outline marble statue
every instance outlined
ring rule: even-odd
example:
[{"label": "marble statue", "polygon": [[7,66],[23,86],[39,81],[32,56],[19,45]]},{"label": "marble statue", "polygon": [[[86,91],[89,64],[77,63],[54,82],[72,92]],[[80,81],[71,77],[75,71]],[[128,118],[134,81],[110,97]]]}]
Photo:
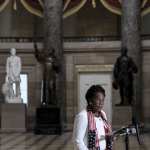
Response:
[{"label": "marble statue", "polygon": [[6,75],[5,82],[2,87],[2,91],[5,97],[5,101],[9,103],[20,103],[22,102],[21,95],[20,86],[21,78],[20,80],[21,65],[21,61],[20,57],[16,56],[16,50],[15,48],[11,48],[10,50],[10,54],[12,54],[7,58],[6,67]]}]

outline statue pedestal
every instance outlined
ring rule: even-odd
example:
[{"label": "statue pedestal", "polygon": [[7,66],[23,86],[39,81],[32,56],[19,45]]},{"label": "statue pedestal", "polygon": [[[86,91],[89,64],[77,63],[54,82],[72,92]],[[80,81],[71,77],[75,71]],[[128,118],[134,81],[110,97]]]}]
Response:
[{"label": "statue pedestal", "polygon": [[114,106],[113,109],[113,115],[112,122],[113,120],[112,124],[114,128],[117,128],[128,125],[132,123],[132,107],[130,106]]},{"label": "statue pedestal", "polygon": [[21,103],[22,105],[23,101],[21,98],[15,97],[13,98],[10,99],[10,98],[6,101],[9,103]]},{"label": "statue pedestal", "polygon": [[34,130],[35,134],[61,134],[61,128],[60,113],[60,109],[57,107],[46,107],[42,106],[44,107],[37,108],[36,113],[36,119],[35,128]]},{"label": "statue pedestal", "polygon": [[12,104],[14,103],[10,103],[5,104],[2,104],[1,109],[1,131],[6,132],[25,132],[26,130],[26,105],[24,104],[16,103]]}]

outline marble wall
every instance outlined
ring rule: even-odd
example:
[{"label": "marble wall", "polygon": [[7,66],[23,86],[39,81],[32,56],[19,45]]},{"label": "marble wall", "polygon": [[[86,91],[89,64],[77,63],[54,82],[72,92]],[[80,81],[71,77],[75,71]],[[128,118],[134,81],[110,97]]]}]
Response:
[{"label": "marble wall", "polygon": [[[116,59],[120,53],[120,41],[101,41],[97,42],[64,42],[64,50],[66,77],[66,101],[64,102],[65,118],[65,125],[66,129],[72,129],[74,118],[77,112],[77,70],[77,66],[82,65],[95,65],[99,66],[104,65],[113,65]],[[94,10],[91,6],[87,6],[83,8],[77,13],[67,19],[63,20],[63,35],[68,37],[89,36],[103,36],[107,35],[111,36],[120,34],[120,17],[113,14],[108,11],[101,5],[97,5],[97,6]],[[17,54],[21,57],[23,65],[22,72],[28,74],[29,81],[28,82],[28,90],[29,96],[27,110],[27,115],[28,129],[32,129],[34,126],[35,112],[36,108],[40,105],[40,97],[42,74],[42,70],[41,66],[37,61],[34,56],[33,43],[6,43],[2,42],[4,43],[0,43],[0,89],[4,81],[5,71],[5,65],[6,59],[9,54],[9,48],[14,47],[17,49]],[[43,19],[37,17],[32,15],[19,5],[17,11],[12,10],[12,6],[10,4],[4,11],[0,13],[1,24],[0,25],[0,37],[33,37],[34,31],[35,29],[38,36],[43,36]],[[150,65],[150,40],[146,40],[148,41],[143,41],[143,47],[142,51],[143,57],[143,85],[141,85],[143,92],[143,98],[141,101],[141,107],[142,111],[143,121],[147,126],[150,125],[150,110],[149,112],[150,104],[149,98],[150,96],[150,87],[149,83],[150,79],[150,73],[149,69]],[[142,34],[150,34],[150,29],[148,25],[150,24],[150,15],[142,17]],[[115,109],[115,104],[119,102],[119,96],[118,91],[112,90],[112,110],[117,112],[122,110]],[[117,123],[116,114],[112,112],[112,121],[113,125],[117,125],[120,121],[120,119]],[[4,99],[2,94],[0,90],[0,102],[3,103]],[[42,45],[43,44],[39,43],[40,49],[42,49]],[[112,73],[110,70],[109,72],[111,75]],[[126,108],[125,111],[129,111]]]},{"label": "marble wall", "polygon": [[[66,69],[66,108],[67,122],[68,128],[71,128],[75,116],[78,111],[78,105],[77,100],[78,102],[77,94],[78,96],[77,82],[78,82],[77,78],[76,67],[80,65],[86,66],[91,65],[99,65],[97,66],[104,65],[112,65],[115,63],[116,59],[120,53],[119,48],[120,50],[120,42],[118,41],[112,41],[110,42],[96,42],[98,43],[91,42],[87,42],[69,43],[65,43],[64,47],[65,51]],[[150,42],[148,39],[147,41],[143,41],[143,46],[142,50],[143,58],[143,85],[141,85],[141,88],[143,92],[143,98],[141,101],[142,116],[141,120],[145,123],[145,126],[149,126],[150,112],[149,113],[150,104],[149,100],[150,92],[149,93],[150,88],[149,84],[149,80],[148,76],[150,75],[149,67],[150,51]],[[131,115],[132,111],[131,107],[116,107],[115,104],[119,103],[120,99],[119,92],[113,89],[112,90],[112,121],[113,127],[116,127],[124,125],[131,123]],[[112,71],[110,71],[110,74],[112,74]]]},{"label": "marble wall", "polygon": [[[78,87],[77,89],[78,75],[78,67],[85,66],[93,66],[92,69],[94,69],[94,66],[98,66],[98,68],[102,68],[99,66],[113,66],[116,60],[120,53],[119,48],[120,50],[120,41],[107,41],[109,42],[103,41],[105,42],[65,42],[64,45],[65,71],[66,69],[66,99],[64,103],[63,109],[65,113],[64,124],[65,129],[72,129],[74,118],[78,111],[78,101],[77,97],[78,93],[77,94]],[[5,70],[5,65],[6,59],[9,55],[9,48],[14,46],[17,50],[17,54],[21,57],[22,61],[22,72],[28,74],[28,93],[27,118],[27,125],[28,129],[33,129],[35,121],[35,112],[36,108],[40,105],[40,98],[42,74],[42,70],[41,66],[37,61],[34,56],[33,43],[1,43],[0,48],[0,78],[1,76],[0,84],[0,88],[4,82]],[[141,104],[142,114],[143,118],[142,119],[146,126],[150,126],[150,114],[149,110],[150,106],[150,100],[149,102],[150,92],[149,79],[150,73],[149,69],[150,65],[150,40],[143,41],[143,47],[142,51],[143,57],[143,85],[140,86],[143,92],[143,99],[141,100]],[[113,126],[121,125],[123,117],[118,121],[118,112],[122,113],[122,116],[128,116],[123,112],[130,112],[131,108],[123,108],[124,110],[116,108],[115,104],[119,102],[120,100],[119,94],[117,90],[112,89],[112,120]],[[106,72],[112,75],[112,69],[107,70],[98,70],[101,72]],[[3,103],[4,101],[2,94],[0,90],[0,102]],[[40,42],[38,45],[40,49],[42,49],[42,45]],[[124,124],[128,122],[123,122]]]}]

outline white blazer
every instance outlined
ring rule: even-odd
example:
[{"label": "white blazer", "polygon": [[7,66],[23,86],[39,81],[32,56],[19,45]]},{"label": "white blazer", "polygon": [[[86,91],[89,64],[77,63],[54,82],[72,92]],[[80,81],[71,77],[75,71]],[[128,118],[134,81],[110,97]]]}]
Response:
[{"label": "white blazer", "polygon": [[[73,136],[74,150],[89,150],[87,146],[88,144],[88,119],[87,112],[86,110],[82,110],[79,114],[76,115],[74,123]],[[99,139],[102,135],[104,137],[105,135],[104,125],[103,121],[101,117],[97,118],[98,117],[94,117],[96,125],[96,126],[98,133],[98,135]],[[100,140],[100,148],[101,150],[105,150],[106,148],[106,142],[105,138],[102,139],[104,140]],[[106,119],[106,115],[104,111],[102,111],[103,114]]]}]

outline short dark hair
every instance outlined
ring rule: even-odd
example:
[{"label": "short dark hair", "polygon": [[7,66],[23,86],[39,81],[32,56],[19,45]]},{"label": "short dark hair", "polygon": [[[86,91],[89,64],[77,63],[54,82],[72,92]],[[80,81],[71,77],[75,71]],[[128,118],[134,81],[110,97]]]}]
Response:
[{"label": "short dark hair", "polygon": [[94,102],[92,101],[96,98],[96,94],[100,92],[101,93],[105,96],[105,89],[100,85],[92,85],[87,91],[85,97],[87,101],[88,105],[90,102]]}]

